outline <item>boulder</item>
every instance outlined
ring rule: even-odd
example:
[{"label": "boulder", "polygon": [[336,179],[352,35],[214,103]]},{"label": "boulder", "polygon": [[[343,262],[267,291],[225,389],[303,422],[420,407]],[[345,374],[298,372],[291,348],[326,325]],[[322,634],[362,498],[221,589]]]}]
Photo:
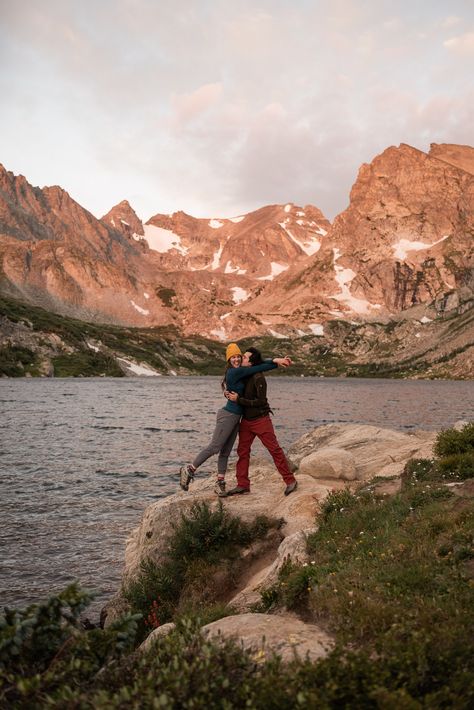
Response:
[{"label": "boulder", "polygon": [[364,424],[330,424],[319,427],[304,435],[289,449],[289,454],[301,472],[319,479],[333,479],[366,481],[375,476],[385,477],[400,476],[407,461],[411,458],[430,458],[437,432],[418,431],[407,433]]},{"label": "boulder", "polygon": [[175,628],[175,623],[169,622],[158,627],[151,632],[138,648],[138,651],[143,652],[148,651],[159,638],[162,638],[170,634]]},{"label": "boulder", "polygon": [[313,661],[325,657],[334,645],[333,639],[316,624],[307,624],[292,616],[275,615],[252,613],[246,613],[221,619],[203,627],[202,631],[207,637],[215,639],[227,639],[232,638],[241,644],[243,648],[253,652],[255,661],[263,662],[275,654],[279,655],[284,662],[289,662],[298,657],[302,659],[307,658]]},{"label": "boulder", "polygon": [[315,478],[328,479],[341,479],[349,481],[353,480],[357,478],[356,469],[356,464],[353,455],[349,452],[341,448],[331,447],[327,446],[313,452],[302,459],[299,468],[300,472],[311,476]]}]

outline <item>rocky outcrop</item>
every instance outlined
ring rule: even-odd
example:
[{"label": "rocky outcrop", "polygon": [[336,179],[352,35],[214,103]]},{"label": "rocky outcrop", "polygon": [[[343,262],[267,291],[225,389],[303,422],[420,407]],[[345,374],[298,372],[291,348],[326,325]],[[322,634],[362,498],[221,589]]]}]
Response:
[{"label": "rocky outcrop", "polygon": [[[288,497],[283,496],[284,486],[274,466],[267,461],[253,461],[250,473],[253,491],[248,495],[221,499],[224,506],[232,513],[252,522],[259,514],[283,520],[280,529],[270,542],[252,546],[246,551],[233,571],[233,587],[222,585],[223,600],[235,608],[241,615],[226,618],[205,627],[205,633],[237,637],[245,647],[254,649],[256,653],[276,651],[289,659],[296,650],[298,654],[324,654],[331,644],[331,639],[318,627],[313,628],[290,615],[269,616],[249,613],[260,600],[260,592],[277,582],[279,569],[289,560],[301,563],[309,563],[306,550],[306,535],[315,528],[316,516],[322,502],[331,491],[355,486],[376,476],[387,479],[387,487],[379,484],[379,494],[395,492],[398,488],[401,473],[407,460],[413,457],[431,457],[435,434],[431,432],[415,432],[410,434],[362,425],[336,424],[316,428],[299,439],[288,452],[296,468],[298,489]],[[125,555],[124,582],[136,578],[142,560],[149,558],[157,562],[163,559],[166,543],[173,525],[198,500],[218,505],[213,489],[214,478],[196,480],[187,493],[181,491],[153,504],[146,509],[139,525],[127,540]],[[105,609],[106,625],[124,611],[123,600],[120,591]],[[337,466],[328,466],[328,457],[317,459],[318,451],[332,450],[332,461],[337,461],[336,452],[341,453]],[[339,475],[347,469],[348,456],[354,473],[350,480]],[[264,635],[265,647],[261,644]]]},{"label": "rocky outcrop", "polygon": [[306,475],[325,480],[332,479],[350,481],[366,481],[375,476],[383,477],[400,476],[407,460],[411,458],[429,458],[432,454],[432,449],[436,436],[436,432],[415,432],[409,434],[368,425],[329,424],[319,427],[305,435],[289,449],[289,456],[298,466],[299,471]]}]

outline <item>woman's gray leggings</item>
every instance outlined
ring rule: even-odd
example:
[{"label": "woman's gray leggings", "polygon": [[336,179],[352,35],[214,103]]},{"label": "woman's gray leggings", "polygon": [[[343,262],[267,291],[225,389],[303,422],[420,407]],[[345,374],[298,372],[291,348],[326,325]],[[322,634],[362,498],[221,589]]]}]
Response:
[{"label": "woman's gray leggings", "polygon": [[216,425],[211,441],[196,457],[192,463],[195,468],[197,468],[210,457],[218,453],[217,470],[219,475],[223,475],[226,473],[228,460],[230,454],[239,430],[239,426],[241,415],[230,412],[223,408],[217,412]]}]

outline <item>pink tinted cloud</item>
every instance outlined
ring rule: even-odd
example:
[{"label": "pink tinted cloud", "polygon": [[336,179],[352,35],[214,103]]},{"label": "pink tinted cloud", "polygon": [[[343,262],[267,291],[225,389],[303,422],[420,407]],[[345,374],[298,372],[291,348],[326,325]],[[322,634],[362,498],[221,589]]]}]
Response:
[{"label": "pink tinted cloud", "polygon": [[460,55],[465,56],[474,55],[474,32],[468,32],[464,34],[446,39],[443,44],[448,50]]},{"label": "pink tinted cloud", "polygon": [[171,104],[173,111],[173,123],[175,128],[181,128],[197,119],[219,100],[223,88],[221,82],[216,82],[203,85],[190,93],[174,94],[171,98]]}]

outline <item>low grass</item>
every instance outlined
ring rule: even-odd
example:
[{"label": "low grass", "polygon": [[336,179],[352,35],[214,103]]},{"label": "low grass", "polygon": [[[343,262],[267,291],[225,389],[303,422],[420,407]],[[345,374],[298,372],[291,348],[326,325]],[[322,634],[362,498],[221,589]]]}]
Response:
[{"label": "low grass", "polygon": [[467,476],[459,476],[456,485],[467,486],[465,495],[455,495],[443,476],[444,462],[457,456],[472,461],[472,427],[471,423],[460,432],[449,430],[438,436],[436,451],[443,453],[455,449],[458,453],[428,461],[418,459],[409,468],[412,476],[405,476],[401,493],[391,497],[377,497],[368,486],[356,493],[345,490],[332,493],[323,504],[318,519],[318,528],[307,540],[309,561],[302,565],[289,562],[282,568],[278,582],[262,594],[261,610],[288,608],[320,624],[335,636],[344,661],[350,655],[371,689],[372,701],[359,707],[379,707],[377,697],[383,698],[391,707],[470,707],[474,700],[474,516],[474,499]]},{"label": "low grass", "polygon": [[99,352],[81,351],[75,353],[60,355],[52,359],[55,377],[77,377],[81,376],[86,377],[100,376],[117,377],[123,377],[124,374],[113,357],[105,355]]},{"label": "low grass", "polygon": [[26,347],[9,345],[0,349],[0,376],[5,375],[9,377],[19,377],[24,376],[28,372],[33,374],[38,363],[38,359],[35,353]]}]

